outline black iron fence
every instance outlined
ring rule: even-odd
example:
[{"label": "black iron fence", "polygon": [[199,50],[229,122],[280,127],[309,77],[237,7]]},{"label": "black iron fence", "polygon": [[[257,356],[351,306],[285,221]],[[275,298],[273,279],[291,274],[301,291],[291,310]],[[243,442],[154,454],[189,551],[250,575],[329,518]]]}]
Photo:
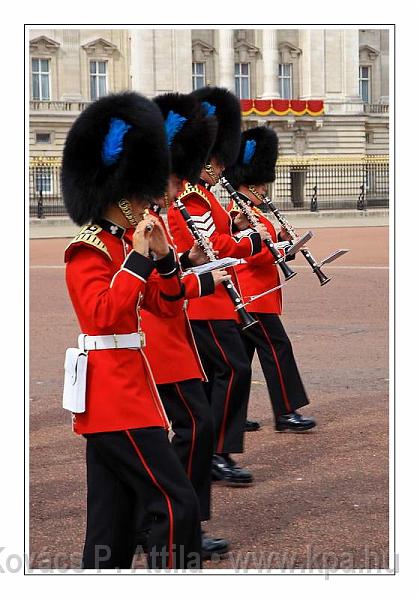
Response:
[{"label": "black iron fence", "polygon": [[[344,162],[323,161],[319,159],[297,160],[279,163],[276,167],[276,180],[269,188],[269,195],[281,211],[312,211],[350,209],[366,210],[370,208],[389,207],[389,165],[387,157],[368,157],[352,162],[348,161]],[[217,193],[223,204],[228,203],[228,194],[222,189],[218,189]]]},{"label": "black iron fence", "polygon": [[37,217],[41,219],[48,216],[66,216],[67,213],[63,203],[61,191],[61,168],[59,164],[47,163],[40,163],[29,166],[29,195],[30,217]]},{"label": "black iron fence", "polygon": [[[344,209],[366,210],[375,207],[389,207],[389,165],[386,157],[367,157],[356,161],[336,162],[317,159],[303,161],[293,160],[279,163],[276,168],[276,180],[270,187],[269,194],[281,211],[314,211]],[[60,183],[60,165],[52,163],[31,164],[29,176],[30,216],[41,218],[49,216],[63,216],[67,215],[62,199]],[[228,194],[218,185],[215,193],[225,205],[228,201]]]}]

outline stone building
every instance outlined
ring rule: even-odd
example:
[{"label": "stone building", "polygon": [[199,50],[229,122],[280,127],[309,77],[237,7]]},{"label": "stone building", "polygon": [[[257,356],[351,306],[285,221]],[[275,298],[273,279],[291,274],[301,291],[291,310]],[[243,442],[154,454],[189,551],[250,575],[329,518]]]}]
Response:
[{"label": "stone building", "polygon": [[[130,89],[138,90],[149,97],[171,91],[188,92],[205,84],[225,86],[235,92],[242,100],[244,128],[266,123],[275,129],[279,135],[280,161],[289,163],[322,159],[326,161],[360,161],[368,157],[388,157],[389,38],[391,31],[380,29],[162,29],[34,29],[29,31],[30,121],[30,160],[38,164],[53,164],[60,161],[65,136],[71,124],[86,104],[106,93]],[[36,188],[49,186],[48,182],[34,183]]]}]

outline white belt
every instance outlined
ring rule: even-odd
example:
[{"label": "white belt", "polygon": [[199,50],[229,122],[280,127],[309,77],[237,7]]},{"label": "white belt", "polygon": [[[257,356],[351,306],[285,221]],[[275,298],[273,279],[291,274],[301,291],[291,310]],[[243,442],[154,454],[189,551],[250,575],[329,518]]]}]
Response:
[{"label": "white belt", "polygon": [[78,345],[80,350],[84,351],[110,349],[119,349],[142,348],[146,346],[145,334],[142,332],[126,334],[117,334],[97,336],[91,336],[83,334],[80,334],[78,338]]}]

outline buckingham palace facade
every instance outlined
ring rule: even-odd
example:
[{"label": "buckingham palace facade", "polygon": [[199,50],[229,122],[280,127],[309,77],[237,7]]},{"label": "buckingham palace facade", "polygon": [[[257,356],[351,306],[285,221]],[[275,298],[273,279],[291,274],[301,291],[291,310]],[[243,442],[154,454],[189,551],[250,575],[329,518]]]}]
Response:
[{"label": "buckingham palace facade", "polygon": [[[219,85],[234,91],[241,101],[244,128],[265,124],[275,129],[279,137],[279,165],[296,166],[321,162],[327,164],[387,164],[389,151],[389,44],[392,31],[387,29],[250,29],[241,29],[32,29],[28,31],[29,59],[29,156],[31,165],[43,166],[45,176],[33,179],[34,193],[40,188],[46,195],[54,182],[48,183],[48,169],[60,163],[64,139],[73,121],[88,103],[108,93],[134,89],[151,98],[158,94],[175,91],[187,93],[204,85]],[[295,195],[300,193],[296,187],[307,183],[297,176],[288,186],[295,185]],[[366,178],[366,189],[374,184],[374,176]]]}]

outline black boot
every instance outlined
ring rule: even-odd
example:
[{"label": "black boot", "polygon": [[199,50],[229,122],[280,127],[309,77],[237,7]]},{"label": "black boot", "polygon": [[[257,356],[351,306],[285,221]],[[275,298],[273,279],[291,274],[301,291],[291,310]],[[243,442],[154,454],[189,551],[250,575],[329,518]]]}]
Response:
[{"label": "black boot", "polygon": [[246,420],[245,429],[245,431],[250,432],[257,431],[261,428],[260,423],[256,421]]},{"label": "black boot", "polygon": [[229,543],[227,540],[220,538],[214,538],[207,536],[202,530],[202,556],[203,560],[207,560],[212,559],[213,555],[222,556],[227,553],[229,547]]},{"label": "black boot", "polygon": [[227,454],[221,455],[215,454],[213,456],[212,477],[213,481],[218,481],[222,482],[226,485],[233,486],[247,486],[253,484],[253,478],[251,474],[248,470],[238,467],[231,457]]},{"label": "black boot", "polygon": [[304,417],[296,412],[292,412],[292,413],[280,416],[276,422],[275,428],[277,432],[281,432],[289,430],[295,432],[302,432],[311,429],[317,425],[314,419],[310,417]]}]

